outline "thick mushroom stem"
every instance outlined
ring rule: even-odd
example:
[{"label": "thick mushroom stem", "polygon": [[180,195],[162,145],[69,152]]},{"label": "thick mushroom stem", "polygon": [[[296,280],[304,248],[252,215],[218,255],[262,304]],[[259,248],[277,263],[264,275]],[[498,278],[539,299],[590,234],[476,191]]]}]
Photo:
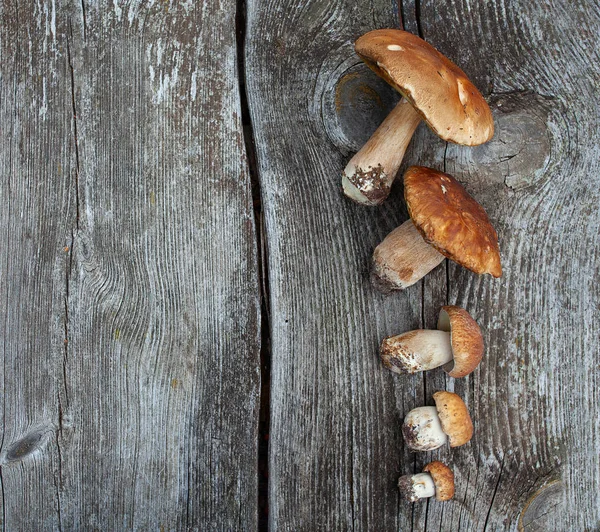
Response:
[{"label": "thick mushroom stem", "polygon": [[437,330],[416,330],[399,335],[385,338],[382,342],[380,349],[380,355],[385,366],[392,371],[401,374],[411,374],[436,368],[454,360],[449,332]]},{"label": "thick mushroom stem", "polygon": [[408,220],[389,234],[377,247],[374,252],[372,274],[375,285],[384,292],[403,289],[414,284],[437,266],[444,261],[445,257],[425,241],[411,220]]},{"label": "thick mushroom stem", "polygon": [[411,449],[415,451],[428,451],[436,449],[444,445],[447,440],[447,436],[443,431],[438,413],[436,407],[419,407],[409,412],[405,418],[402,429],[402,432],[407,445]]},{"label": "thick mushroom stem", "polygon": [[433,478],[428,472],[411,475],[406,475],[399,478],[398,483],[399,490],[403,496],[411,502],[417,502],[419,499],[432,497],[436,494],[436,490]]},{"label": "thick mushroom stem", "polygon": [[393,182],[400,167],[404,154],[416,128],[421,121],[421,117],[406,100],[402,99],[390,113],[362,148],[354,156],[345,168],[342,178],[342,186],[345,195],[358,203],[372,206],[381,204],[388,197]]}]

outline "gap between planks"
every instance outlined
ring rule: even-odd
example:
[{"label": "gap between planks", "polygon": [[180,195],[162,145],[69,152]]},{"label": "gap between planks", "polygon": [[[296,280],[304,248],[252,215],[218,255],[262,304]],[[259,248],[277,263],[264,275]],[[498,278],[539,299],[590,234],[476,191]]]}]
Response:
[{"label": "gap between planks", "polygon": [[267,263],[267,245],[265,235],[264,221],[259,174],[257,164],[253,127],[249,108],[246,81],[245,54],[247,19],[247,11],[246,0],[237,0],[236,23],[237,65],[242,125],[246,156],[251,185],[257,252],[261,302],[260,389],[260,407],[259,411],[257,471],[258,477],[257,502],[258,522],[258,530],[268,530],[269,459],[268,454],[268,446],[270,415],[271,351],[270,290]]}]

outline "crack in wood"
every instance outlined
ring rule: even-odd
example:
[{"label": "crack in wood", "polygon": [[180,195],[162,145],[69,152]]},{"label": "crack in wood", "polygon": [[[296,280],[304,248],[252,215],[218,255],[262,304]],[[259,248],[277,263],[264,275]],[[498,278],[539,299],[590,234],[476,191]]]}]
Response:
[{"label": "crack in wood", "polygon": [[415,17],[417,26],[418,36],[422,38],[424,38],[421,24],[421,0],[415,0]]},{"label": "crack in wood", "polygon": [[71,98],[73,118],[73,129],[75,153],[76,162],[75,183],[76,209],[76,228],[79,228],[80,211],[79,208],[79,177],[80,165],[78,145],[77,113],[76,111],[75,94],[74,68],[72,62],[69,33],[72,37],[72,27],[69,20],[69,31],[66,36],[67,59],[69,68],[71,89]]},{"label": "crack in wood", "polygon": [[[75,215],[75,229],[79,228],[80,213],[79,208],[79,174],[80,168],[78,143],[77,115],[76,111],[74,69],[71,52],[72,27],[69,21],[66,37],[66,45],[68,69],[70,77],[72,124],[73,138],[75,150],[75,200],[76,204]],[[65,266],[64,328],[62,373],[64,393],[67,407],[69,402],[67,379],[68,350],[70,317],[69,313],[70,281],[73,265],[73,254],[74,232],[71,228],[71,237],[64,251],[68,253]],[[61,491],[63,487],[63,465],[62,452],[60,440],[63,434],[64,422],[64,411],[60,393],[57,392],[58,412],[58,425],[55,431],[55,443],[57,448],[58,462],[58,469],[54,481],[56,492],[56,507],[59,531],[62,531]],[[84,24],[84,36],[85,34],[85,22]]]},{"label": "crack in wood", "polygon": [[404,1],[402,0],[398,0],[400,1],[394,3],[398,14],[398,23],[399,29],[405,30],[404,29],[405,12],[404,9]]},{"label": "crack in wood", "polygon": [[83,29],[83,34],[84,42],[88,41],[87,40],[87,28],[86,15],[85,4],[84,0],[81,0],[82,19]]},{"label": "crack in wood", "polygon": [[[78,142],[78,129],[76,105],[74,69],[71,48],[71,42],[73,38],[73,31],[70,19],[68,25],[68,30],[65,35],[66,41],[67,62],[71,94],[72,129],[75,154],[75,172],[74,176],[75,198],[75,215],[74,226],[70,233],[70,240],[64,249],[68,256],[65,265],[64,327],[62,372],[64,395],[67,409],[70,404],[67,381],[68,350],[70,317],[69,310],[71,276],[73,269],[73,249],[75,233],[79,228],[80,215],[79,184],[80,160]],[[63,433],[65,415],[60,393],[57,391],[58,413],[58,424],[54,432],[55,442],[57,448],[58,466],[54,481],[56,492],[56,507],[58,522],[58,530],[63,531],[62,519],[61,494],[64,485],[63,474],[63,455],[61,445],[61,440]],[[81,0],[84,40],[86,35],[85,5]]]},{"label": "crack in wood", "polygon": [[493,492],[492,497],[488,511],[484,522],[483,531],[487,530],[487,526],[491,515],[492,510],[499,488],[500,483],[501,481],[505,463],[506,455],[503,455],[501,460],[499,473],[497,481]]},{"label": "crack in wood", "polygon": [[0,464],[0,502],[2,505],[2,531],[4,532],[6,529],[6,507],[5,502],[4,483],[2,470],[2,466]]},{"label": "crack in wood", "polygon": [[260,391],[257,470],[258,471],[257,496],[258,530],[268,530],[269,490],[269,466],[268,443],[270,420],[270,381],[271,373],[270,292],[267,259],[268,250],[267,245],[259,175],[257,162],[253,126],[248,101],[248,95],[246,83],[246,66],[245,61],[247,14],[246,0],[238,0],[235,18],[236,27],[237,65],[243,136],[245,147],[246,160],[250,177],[257,251],[261,306],[260,349]]},{"label": "crack in wood", "polygon": [[[64,309],[64,328],[63,351],[63,361],[62,368],[63,384],[67,408],[69,405],[69,399],[67,383],[68,346],[69,338],[69,319],[70,321],[69,310],[70,282],[70,278],[72,270],[74,234],[72,230],[71,233],[71,239],[68,246],[66,248],[66,252],[70,254],[65,266],[65,286]],[[60,395],[58,395],[59,419],[58,429],[62,434],[63,422],[63,413],[62,404],[60,400]]]},{"label": "crack in wood", "polygon": [[60,494],[63,486],[62,463],[62,453],[60,445],[59,436],[62,432],[62,409],[59,396],[58,400],[59,402],[59,426],[55,433],[55,440],[57,448],[58,460],[58,474],[54,476],[54,483],[56,491],[56,508],[58,520],[58,527],[60,532],[62,532],[62,522],[61,499]]},{"label": "crack in wood", "polygon": [[[66,404],[68,408],[69,402],[70,404],[67,383],[67,372],[68,354],[69,332],[69,310],[70,284],[70,280],[73,269],[73,248],[75,235],[72,229],[71,234],[71,238],[68,247],[68,251],[69,255],[67,265],[65,269],[65,303],[64,301],[65,309],[64,342],[63,365],[63,380]],[[60,421],[62,424],[62,417]]]},{"label": "crack in wood", "polygon": [[4,484],[2,472],[2,468],[0,465],[0,493],[2,508],[2,531],[5,532],[6,528],[6,510],[4,490]]}]

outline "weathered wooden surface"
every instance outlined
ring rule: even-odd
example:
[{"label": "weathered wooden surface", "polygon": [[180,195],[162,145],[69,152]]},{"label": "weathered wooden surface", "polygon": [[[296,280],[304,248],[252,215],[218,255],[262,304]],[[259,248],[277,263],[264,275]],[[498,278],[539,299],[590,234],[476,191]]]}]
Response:
[{"label": "weathered wooden surface", "polygon": [[[595,93],[600,77],[596,40],[600,27],[600,9],[596,2],[421,1],[395,5],[385,2],[251,0],[249,4],[248,84],[266,221],[271,295],[272,363],[270,454],[270,523],[273,530],[597,530],[600,526],[599,488],[598,359],[598,152],[596,136],[600,111]],[[431,165],[456,175],[485,207],[499,230],[505,273],[502,279],[478,278],[452,264],[439,268],[421,284],[385,299],[372,290],[366,272],[370,253],[383,236],[406,218],[400,186],[381,209],[350,205],[340,194],[340,173],[351,154],[368,136],[396,99],[354,56],[351,42],[366,30],[397,25],[400,13],[408,30],[421,35],[464,68],[492,104],[498,129],[493,143],[474,149],[446,145],[421,125],[405,163]],[[382,336],[421,326],[434,327],[441,303],[460,304],[473,313],[485,332],[487,350],[483,365],[466,380],[454,381],[439,371],[424,377],[398,377],[382,369],[375,350]],[[408,453],[401,440],[399,424],[410,408],[430,403],[435,389],[452,389],[464,397],[475,419],[475,438],[463,448],[418,455]],[[459,484],[455,500],[442,504],[433,501],[412,506],[398,500],[394,485],[399,474],[417,470],[437,456],[451,462]]]},{"label": "weathered wooden surface", "polygon": [[236,63],[235,2],[160,2],[104,3],[1,2],[0,59],[0,235],[0,332],[2,339],[2,430],[0,460],[3,529],[10,530],[119,530],[252,529],[256,527],[257,441],[259,386],[259,291],[253,213],[243,139]]},{"label": "weathered wooden surface", "polygon": [[[49,2],[0,2],[0,315],[1,353],[0,520],[5,530],[252,530],[257,528],[258,442],[260,350],[272,352],[272,378],[263,382],[263,405],[270,392],[269,521],[272,530],[595,530],[600,528],[600,469],[598,289],[598,105],[600,6],[595,2],[414,1],[388,2],[249,0],[245,75],[256,150],[266,232],[255,232],[244,141],[251,146],[248,124],[244,138],[235,33],[245,2]],[[349,203],[340,192],[340,174],[347,161],[397,101],[397,95],[357,60],[351,42],[367,30],[401,24],[421,35],[462,66],[488,98],[496,118],[496,138],[475,149],[446,145],[420,125],[405,160],[452,172],[487,209],[500,234],[505,273],[502,279],[478,278],[452,264],[444,264],[416,286],[386,298],[369,283],[368,266],[373,247],[407,216],[398,185],[384,206],[369,209]],[[481,367],[466,380],[454,381],[439,371],[425,376],[397,377],[381,367],[376,350],[382,337],[420,326],[434,327],[440,305],[448,302],[467,307],[485,330],[487,352]],[[475,420],[475,438],[465,447],[415,456],[404,447],[399,424],[411,408],[429,403],[436,389],[454,390],[466,399]],[[419,469],[433,457],[452,464],[459,485],[453,502],[409,505],[397,499],[397,476]],[[270,304],[268,330],[259,330],[261,285]],[[268,269],[259,280],[256,240],[262,240]]]}]

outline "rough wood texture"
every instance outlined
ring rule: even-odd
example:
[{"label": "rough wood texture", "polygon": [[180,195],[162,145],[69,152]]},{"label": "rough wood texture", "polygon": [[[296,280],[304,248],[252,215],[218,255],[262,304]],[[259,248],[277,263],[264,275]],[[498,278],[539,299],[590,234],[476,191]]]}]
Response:
[{"label": "rough wood texture", "polygon": [[[252,0],[249,5],[248,83],[266,218],[271,288],[272,370],[270,452],[270,523],[273,530],[480,530],[541,529],[550,522],[553,530],[596,530],[600,524],[599,490],[598,359],[598,152],[596,136],[600,112],[595,88],[600,80],[596,40],[600,27],[598,3],[565,0],[542,3],[492,1],[406,2],[398,7],[407,29],[423,36],[463,68],[492,103],[498,131],[492,143],[473,149],[446,145],[420,125],[405,163],[430,165],[455,175],[485,207],[499,231],[505,271],[503,279],[479,278],[452,264],[437,269],[422,283],[385,299],[372,290],[365,272],[373,247],[406,216],[398,187],[384,206],[374,209],[352,205],[339,192],[339,175],[352,154],[375,128],[377,120],[359,120],[374,108],[379,119],[396,101],[353,55],[351,41],[367,30],[399,24],[392,4],[384,2]],[[467,379],[454,381],[439,371],[424,377],[396,377],[382,368],[375,353],[381,337],[424,325],[434,328],[440,306],[446,302],[466,307],[483,327],[487,349],[482,366]],[[465,447],[420,455],[409,454],[400,439],[400,421],[412,407],[430,403],[436,389],[455,391],[465,398],[475,420],[475,439]],[[420,470],[432,457],[447,460],[455,470],[458,491],[453,502],[411,505],[398,501],[394,484],[399,474]]]},{"label": "rough wood texture", "polygon": [[[595,530],[599,528],[600,450],[598,355],[599,271],[598,105],[600,8],[596,1],[450,1],[248,0],[246,79],[255,136],[265,224],[269,283],[258,278],[256,237],[242,130],[235,29],[244,1],[95,1],[0,2],[0,313],[1,356],[0,519],[5,530],[252,530],[257,528],[257,467],[261,283],[269,292],[269,309],[272,350],[269,501],[271,530]],[[505,272],[503,279],[479,278],[448,262],[404,292],[384,297],[371,286],[368,269],[373,248],[407,217],[398,184],[382,207],[366,208],[347,202],[340,190],[341,171],[399,98],[354,55],[352,41],[369,29],[399,26],[400,20],[459,64],[488,98],[496,119],[496,137],[477,149],[446,145],[421,124],[412,140],[404,164],[430,165],[455,175],[486,208],[499,233]],[[440,306],[448,303],[466,307],[484,330],[487,350],[481,366],[468,379],[453,381],[441,369],[425,375],[397,376],[384,369],[376,354],[381,338],[419,327],[435,327]],[[475,438],[462,448],[417,455],[408,452],[401,438],[401,419],[414,407],[432,404],[432,393],[443,388],[463,396],[475,422]],[[454,501],[409,505],[398,499],[397,477],[419,470],[433,458],[451,464],[458,482]]]},{"label": "rough wood texture", "polygon": [[[403,219],[398,196],[377,210],[351,204],[341,193],[340,174],[349,158],[339,152],[328,136],[322,115],[325,106],[336,111],[348,102],[331,103],[339,79],[350,72],[362,74],[367,68],[353,70],[359,61],[353,54],[351,40],[374,25],[385,26],[398,24],[392,4],[377,1],[373,12],[354,2],[272,2],[250,1],[248,19],[247,79],[249,99],[255,131],[269,250],[269,273],[271,292],[272,368],[270,447],[270,523],[273,530],[392,530],[411,519],[411,508],[398,505],[396,482],[403,469],[399,415],[422,402],[422,377],[408,377],[406,386],[395,386],[393,375],[382,367],[376,355],[380,339],[409,325],[420,325],[421,295],[419,288],[386,298],[374,290],[369,282],[368,266],[374,246]],[[389,109],[394,105],[365,86],[364,93]],[[353,138],[351,132],[336,139]]]},{"label": "rough wood texture", "polygon": [[203,529],[250,530],[256,527],[257,443],[259,376],[259,289],[250,183],[244,151],[237,74],[234,2],[57,3],[3,2],[0,6],[0,196],[3,207],[0,213],[0,333],[2,337],[2,431],[0,460],[4,530],[168,530]]}]

